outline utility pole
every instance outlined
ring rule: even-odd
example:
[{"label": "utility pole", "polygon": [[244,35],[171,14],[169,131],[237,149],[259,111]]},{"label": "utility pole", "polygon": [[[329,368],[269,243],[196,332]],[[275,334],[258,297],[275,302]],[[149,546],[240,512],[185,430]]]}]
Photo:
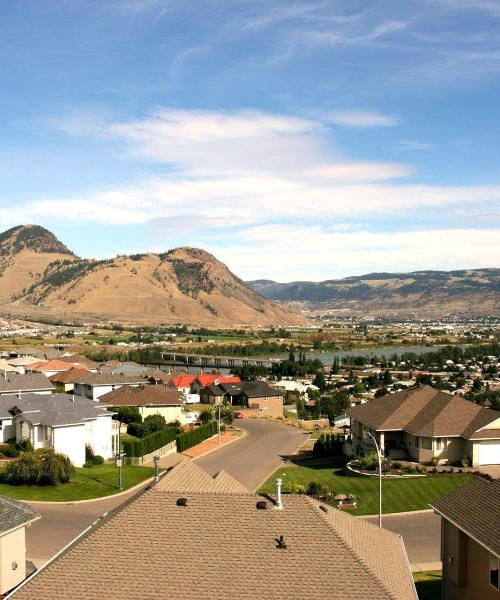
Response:
[{"label": "utility pole", "polygon": [[382,527],[382,464],[381,453],[380,448],[376,439],[374,435],[368,432],[368,436],[372,439],[375,445],[377,452],[379,471],[379,527]]}]

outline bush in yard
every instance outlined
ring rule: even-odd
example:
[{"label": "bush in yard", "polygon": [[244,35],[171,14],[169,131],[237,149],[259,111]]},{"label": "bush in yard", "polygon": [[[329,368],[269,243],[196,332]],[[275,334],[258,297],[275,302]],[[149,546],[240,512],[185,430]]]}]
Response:
[{"label": "bush in yard", "polygon": [[144,427],[142,422],[132,422],[128,424],[127,429],[127,434],[135,437],[140,438],[144,437]]},{"label": "bush in yard", "polygon": [[307,488],[307,494],[312,496],[329,495],[330,491],[327,486],[324,485],[319,482],[315,481],[310,481]]},{"label": "bush in yard", "polygon": [[359,465],[362,469],[369,470],[374,470],[378,462],[377,454],[374,452],[370,452],[366,456],[359,458]]},{"label": "bush in yard", "polygon": [[167,425],[165,419],[162,415],[157,414],[153,414],[146,417],[143,421],[143,435],[144,437],[152,433],[166,429]]},{"label": "bush in yard", "polygon": [[319,438],[316,441],[313,448],[313,457],[318,458],[333,456],[341,456],[343,453],[343,446],[344,438],[342,435],[330,434],[321,434]]},{"label": "bush in yard", "polygon": [[208,422],[212,421],[214,416],[212,411],[210,410],[204,410],[200,413],[199,417],[199,421],[204,424],[208,423]]},{"label": "bush in yard", "polygon": [[137,406],[121,406],[117,409],[109,409],[117,412],[117,414],[113,416],[113,419],[120,421],[122,423],[128,424],[133,422],[136,423],[142,423],[142,417]]},{"label": "bush in yard", "polygon": [[302,485],[292,481],[287,481],[283,486],[283,493],[296,495],[297,494],[305,494],[306,490],[305,486]]},{"label": "bush in yard", "polygon": [[30,440],[29,439],[25,439],[15,443],[15,448],[21,452],[33,452],[34,450],[33,446]]},{"label": "bush in yard", "polygon": [[69,459],[65,455],[54,452],[52,449],[40,449],[33,452],[26,452],[21,454],[19,458],[9,463],[6,467],[2,477],[2,481],[11,485],[34,484],[48,486],[52,486],[69,481],[74,468]]},{"label": "bush in yard", "polygon": [[95,465],[100,465],[104,463],[104,458],[101,456],[95,454],[93,448],[88,444],[86,444],[85,449],[85,460],[84,467],[89,468]]}]

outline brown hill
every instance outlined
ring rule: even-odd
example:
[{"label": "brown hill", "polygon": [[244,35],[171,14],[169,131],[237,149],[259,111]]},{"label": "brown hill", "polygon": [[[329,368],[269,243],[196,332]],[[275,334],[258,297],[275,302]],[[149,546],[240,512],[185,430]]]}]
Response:
[{"label": "brown hill", "polygon": [[133,322],[152,323],[178,323],[196,325],[225,326],[250,325],[256,326],[305,324],[304,316],[264,298],[239,279],[222,263],[206,251],[192,248],[178,248],[163,254],[145,254],[119,257],[102,261],[79,259],[71,253],[51,234],[39,228],[48,235],[34,235],[32,226],[17,228],[0,235],[0,245],[4,239],[4,259],[7,266],[0,276],[0,301],[3,305],[3,312],[69,318],[103,318]]}]

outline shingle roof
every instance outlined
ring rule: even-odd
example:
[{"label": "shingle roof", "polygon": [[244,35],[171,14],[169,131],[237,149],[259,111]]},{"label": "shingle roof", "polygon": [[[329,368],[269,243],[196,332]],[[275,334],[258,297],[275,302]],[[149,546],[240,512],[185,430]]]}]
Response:
[{"label": "shingle roof", "polygon": [[94,401],[86,398],[76,397],[74,401],[68,394],[54,394],[50,395],[30,394],[23,394],[20,398],[14,395],[8,395],[0,396],[0,418],[9,418],[13,417],[11,410],[15,408],[22,413],[24,418],[34,424],[39,424],[51,426],[59,426],[85,422],[103,415],[108,416],[114,414]]},{"label": "shingle roof", "polygon": [[282,391],[274,388],[270,386],[267,382],[258,380],[256,381],[245,381],[242,385],[242,393],[250,398],[263,397],[282,396]]},{"label": "shingle roof", "polygon": [[29,365],[28,369],[31,371],[43,372],[46,371],[59,371],[57,372],[68,370],[73,367],[70,363],[57,359],[53,359],[55,360],[42,361]]},{"label": "shingle roof", "polygon": [[42,373],[21,374],[13,373],[8,373],[6,378],[3,373],[0,373],[0,393],[10,392],[14,393],[19,391],[23,392],[38,391],[51,391],[55,388],[48,378]]},{"label": "shingle roof", "polygon": [[[305,496],[285,496],[283,510],[274,510],[270,501],[267,510],[257,510],[256,503],[261,497],[248,493],[227,493],[163,489],[161,484],[168,481],[168,474],[161,482],[106,518],[97,526],[15,592],[12,597],[19,600],[37,598],[88,600],[98,597],[102,599],[153,600],[160,598],[195,600],[206,598],[234,600],[297,598],[331,599],[338,597],[378,600],[418,600],[400,536],[331,507],[324,512],[317,502]],[[278,549],[276,539],[283,535],[287,549]],[[186,462],[179,470],[190,469],[193,476],[192,463]],[[176,504],[180,496],[187,499],[185,507]]]},{"label": "shingle roof", "polygon": [[176,389],[167,389],[163,386],[155,385],[143,385],[136,387],[124,386],[107,393],[100,397],[100,401],[105,404],[112,406],[134,406],[165,405],[178,406],[182,404],[182,394]]},{"label": "shingle roof", "polygon": [[40,518],[41,517],[40,513],[30,506],[30,505],[4,496],[0,496],[0,537],[9,531],[13,530],[21,526],[26,525]]},{"label": "shingle roof", "polygon": [[132,376],[120,374],[104,373],[90,373],[87,375],[83,376],[74,382],[93,386],[122,384],[124,385],[129,384],[139,384],[144,382],[143,376],[139,375]]},{"label": "shingle roof", "polygon": [[216,476],[212,477],[189,458],[183,456],[183,459],[166,474],[159,482],[156,487],[157,490],[182,493],[195,492],[233,494],[248,494],[251,492],[226,472],[221,470]]},{"label": "shingle roof", "polygon": [[68,370],[57,373],[49,377],[49,380],[54,383],[61,383],[65,384],[69,383],[73,383],[77,380],[88,375],[89,373],[88,369],[73,367]]},{"label": "shingle roof", "polygon": [[476,431],[495,420],[500,418],[500,412],[485,408],[455,395],[448,394],[428,386],[414,388],[376,398],[367,403],[348,409],[348,414],[358,421],[378,431],[403,430],[414,435],[435,437],[448,436],[460,436],[468,438]]},{"label": "shingle roof", "polygon": [[83,355],[75,354],[74,355],[64,356],[60,356],[59,360],[70,363],[83,365],[89,369],[93,369],[99,367],[99,363],[92,360]]},{"label": "shingle roof", "polygon": [[460,488],[436,501],[432,506],[432,508],[487,548],[491,552],[500,557],[500,479],[488,481],[481,477],[475,477],[473,480]]}]

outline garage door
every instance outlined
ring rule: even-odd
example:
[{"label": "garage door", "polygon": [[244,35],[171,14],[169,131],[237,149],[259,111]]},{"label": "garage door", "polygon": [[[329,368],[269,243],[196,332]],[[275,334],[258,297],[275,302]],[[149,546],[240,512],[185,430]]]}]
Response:
[{"label": "garage door", "polygon": [[495,441],[493,442],[480,442],[479,449],[479,464],[481,465],[500,464],[500,442]]}]

